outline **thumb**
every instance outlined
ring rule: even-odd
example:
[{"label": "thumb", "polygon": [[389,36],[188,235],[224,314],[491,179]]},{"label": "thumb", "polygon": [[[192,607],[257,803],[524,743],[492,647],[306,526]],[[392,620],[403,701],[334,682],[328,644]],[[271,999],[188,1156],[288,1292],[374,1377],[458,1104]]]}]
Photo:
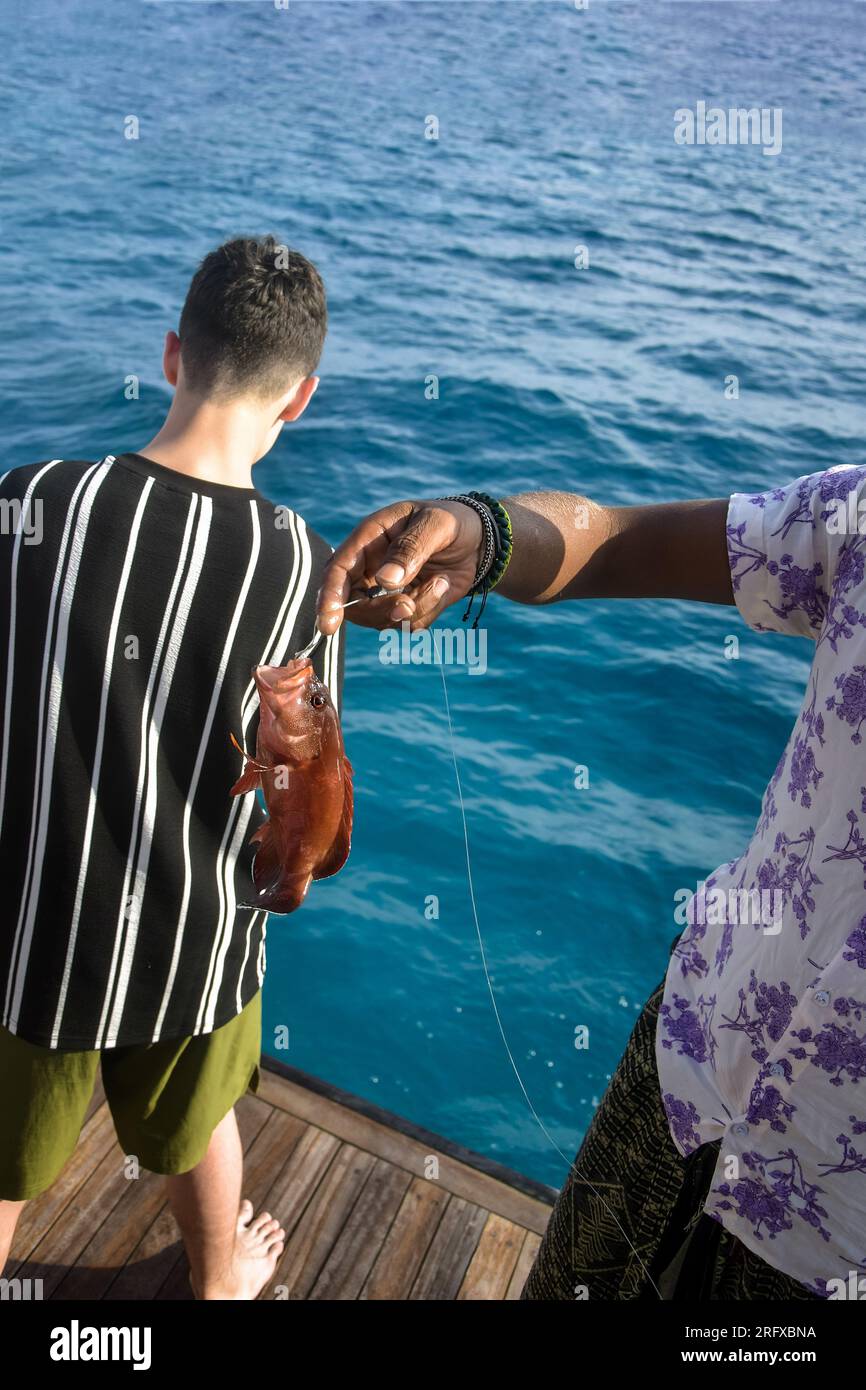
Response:
[{"label": "thumb", "polygon": [[429,560],[453,541],[454,519],[449,513],[443,511],[423,510],[412,516],[390,546],[384,562],[376,572],[375,578],[383,587],[392,588],[410,583]]}]

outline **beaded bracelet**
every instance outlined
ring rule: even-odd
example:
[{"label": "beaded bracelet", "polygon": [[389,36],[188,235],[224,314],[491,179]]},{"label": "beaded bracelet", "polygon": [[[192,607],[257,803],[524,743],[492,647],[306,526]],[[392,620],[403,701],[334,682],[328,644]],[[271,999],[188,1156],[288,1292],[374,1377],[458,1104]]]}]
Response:
[{"label": "beaded bracelet", "polygon": [[500,583],[509,564],[513,548],[513,534],[509,514],[503,505],[488,495],[480,492],[474,492],[466,495],[479,501],[488,508],[493,518],[497,536],[497,545],[496,554],[489,572],[486,576],[490,592]]},{"label": "beaded bracelet", "polygon": [[463,617],[465,622],[470,615],[475,596],[480,592],[482,597],[478,613],[473,621],[473,629],[477,627],[484,610],[489,592],[500,582],[509,564],[513,547],[513,536],[510,518],[504,506],[487,494],[475,491],[438,500],[457,501],[469,506],[480,516],[484,530],[484,550],[472,585],[468,591],[469,603]]}]

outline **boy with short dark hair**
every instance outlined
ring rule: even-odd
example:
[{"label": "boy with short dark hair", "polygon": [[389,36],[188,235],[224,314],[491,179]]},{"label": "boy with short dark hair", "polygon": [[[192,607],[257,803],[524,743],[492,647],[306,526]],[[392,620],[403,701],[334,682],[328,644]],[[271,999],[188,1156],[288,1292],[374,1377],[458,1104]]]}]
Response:
[{"label": "boy with short dark hair", "polygon": [[[206,256],[191,282],[178,329],[166,337],[163,371],[176,391],[164,425],[143,449],[91,462],[56,460],[14,469],[0,480],[0,501],[19,523],[0,536],[0,868],[8,906],[0,934],[0,1271],[22,1206],[52,1183],[75,1147],[100,1063],[106,1096],[123,1151],[168,1179],[168,1194],[186,1245],[194,1291],[200,1298],[254,1298],[272,1275],[286,1235],[275,1219],[240,1201],[242,1154],[233,1105],[258,1080],[266,914],[237,906],[249,897],[254,831],[266,818],[254,794],[229,795],[241,765],[229,732],[254,749],[259,705],[251,668],[283,664],[313,635],[317,587],[331,549],[295,512],[269,502],[252,484],[251,469],[312,398],[327,325],[325,286],[312,263],[270,237],[233,239]],[[318,647],[313,663],[339,708],[343,662],[338,638]]]}]

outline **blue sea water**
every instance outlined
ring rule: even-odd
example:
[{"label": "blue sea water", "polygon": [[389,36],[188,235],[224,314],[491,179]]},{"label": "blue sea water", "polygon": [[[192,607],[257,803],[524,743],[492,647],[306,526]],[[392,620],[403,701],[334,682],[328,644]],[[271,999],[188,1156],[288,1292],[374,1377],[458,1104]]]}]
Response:
[{"label": "blue sea water", "polygon": [[[395,498],[465,490],[567,489],[618,505],[766,488],[831,464],[863,462],[866,306],[863,84],[866,16],[862,3],[601,3],[344,3],[143,1],[2,3],[0,365],[6,467],[56,455],[90,457],[143,445],[169,404],[160,355],[198,257],[228,235],[272,231],[316,260],[330,290],[331,329],[314,404],[255,471],[257,485],[336,542],[366,510]],[[674,894],[741,852],[803,692],[809,646],[749,631],[733,610],[671,602],[602,602],[534,610],[490,600],[487,674],[447,671],[482,937],[503,1027],[531,1103],[562,1153],[574,1152],[644,1000],[661,977],[674,931]],[[343,722],[358,791],[353,856],[339,878],[317,885],[299,915],[269,924],[265,1049],[285,1024],[291,1045],[281,1058],[538,1178],[558,1184],[566,1166],[529,1111],[497,1028],[473,923],[440,670],[382,665],[375,634],[350,632]],[[783,150],[675,144],[675,109],[707,104],[783,108]],[[590,787],[575,789],[575,765],[588,766]],[[125,399],[128,376],[141,378],[140,398]],[[725,658],[727,635],[739,636],[739,659]],[[589,1049],[573,1046],[579,1024],[589,1026]],[[589,268],[575,269],[575,246],[588,247]],[[139,118],[139,139],[123,138],[127,117]],[[424,398],[428,376],[439,377],[439,400]],[[429,115],[439,119],[439,140],[424,138]],[[739,398],[725,398],[728,376],[739,377]]]}]

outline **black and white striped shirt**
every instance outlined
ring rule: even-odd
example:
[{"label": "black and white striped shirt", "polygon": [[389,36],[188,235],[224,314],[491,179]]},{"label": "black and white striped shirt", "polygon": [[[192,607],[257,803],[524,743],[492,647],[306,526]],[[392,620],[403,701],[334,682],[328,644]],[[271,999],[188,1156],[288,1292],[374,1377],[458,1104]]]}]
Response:
[{"label": "black and white striped shirt", "polygon": [[[58,1050],[103,1049],[207,1033],[234,1018],[261,987],[265,970],[265,913],[236,907],[248,895],[254,850],[249,837],[266,816],[255,794],[229,796],[242,764],[229,732],[254,752],[259,704],[251,674],[253,664],[282,664],[313,635],[316,591],[331,548],[294,513],[267,500],[259,491],[193,479],[134,453],[93,462],[55,460],[14,469],[0,478],[0,868],[4,904],[0,929],[1,1023],[26,1041]],[[339,637],[320,643],[313,662],[339,707],[343,661]]]}]

